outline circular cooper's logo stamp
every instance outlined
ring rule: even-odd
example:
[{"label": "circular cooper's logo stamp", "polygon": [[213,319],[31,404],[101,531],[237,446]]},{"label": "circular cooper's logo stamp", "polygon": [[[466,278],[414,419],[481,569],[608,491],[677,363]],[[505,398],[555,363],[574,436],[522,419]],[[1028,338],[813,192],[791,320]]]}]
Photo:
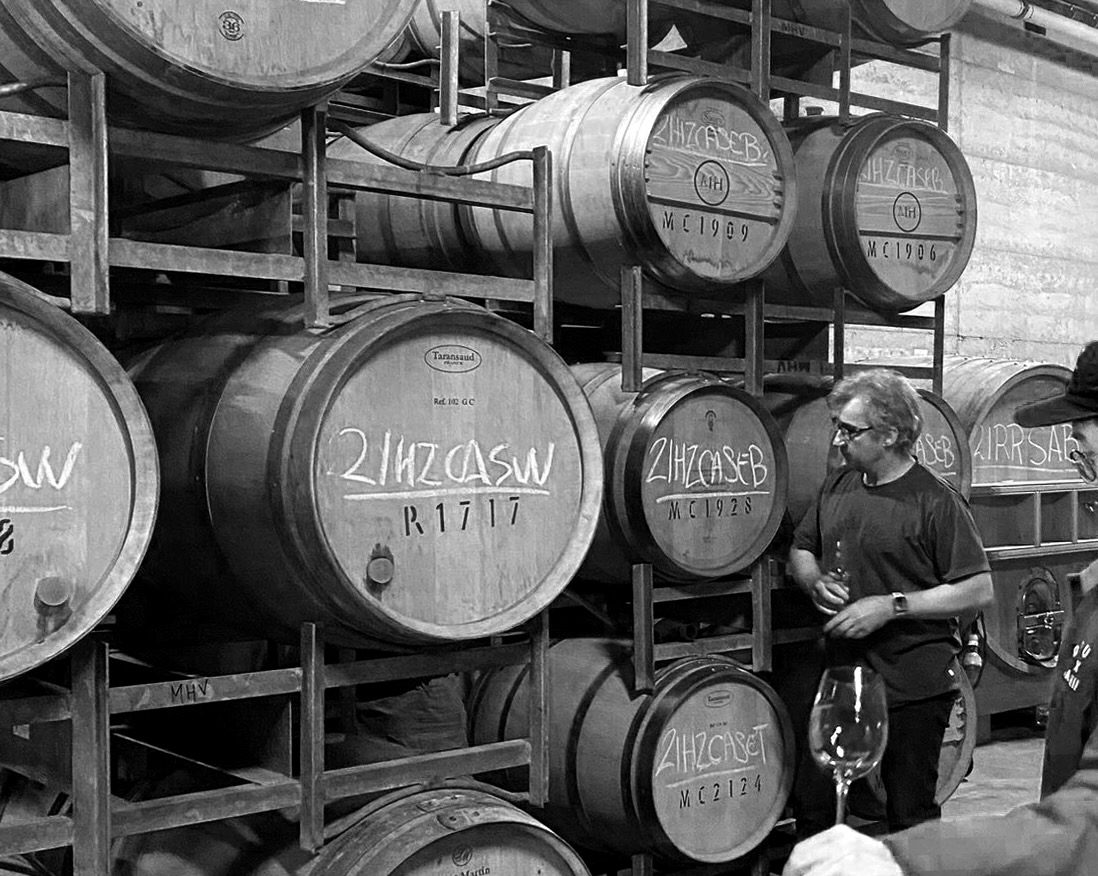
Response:
[{"label": "circular cooper's logo stamp", "polygon": [[719,162],[708,160],[701,163],[696,170],[694,176],[694,186],[697,195],[702,202],[710,206],[717,206],[724,203],[728,199],[730,192],[730,180],[727,170]]},{"label": "circular cooper's logo stamp", "polygon": [[452,860],[455,866],[463,867],[469,863],[473,855],[473,849],[469,846],[458,846],[452,853]]},{"label": "circular cooper's logo stamp", "polygon": [[241,39],[244,34],[244,20],[238,13],[231,11],[225,11],[219,17],[219,31],[224,38],[230,41],[236,41]]},{"label": "circular cooper's logo stamp", "polygon": [[893,206],[893,216],[896,224],[903,232],[911,232],[917,229],[921,222],[922,216],[921,204],[916,196],[909,192],[902,192],[895,200]]}]

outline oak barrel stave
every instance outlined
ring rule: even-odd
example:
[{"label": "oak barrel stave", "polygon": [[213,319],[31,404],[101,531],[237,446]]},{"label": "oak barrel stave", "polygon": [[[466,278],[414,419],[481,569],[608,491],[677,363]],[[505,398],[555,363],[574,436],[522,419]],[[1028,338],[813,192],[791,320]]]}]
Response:
[{"label": "oak barrel stave", "polygon": [[[456,205],[449,201],[435,201],[370,192],[360,192],[355,194],[356,233],[356,254],[360,261],[411,267],[428,266],[445,270],[477,272],[481,269],[480,259],[458,223]],[[465,116],[453,127],[442,125],[438,114],[426,113],[397,117],[358,130],[369,141],[406,159],[433,166],[455,166],[463,164],[474,145],[498,120],[487,116]],[[327,155],[331,158],[353,160],[387,167],[391,165],[349,140],[341,139],[329,145]]]}]

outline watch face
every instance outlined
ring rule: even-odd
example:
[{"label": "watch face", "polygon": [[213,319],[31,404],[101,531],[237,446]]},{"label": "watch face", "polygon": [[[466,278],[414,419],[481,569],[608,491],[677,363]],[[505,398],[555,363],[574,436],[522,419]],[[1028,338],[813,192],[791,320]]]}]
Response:
[{"label": "watch face", "polygon": [[908,609],[907,598],[905,594],[899,593],[895,593],[893,596],[893,605],[894,611],[898,614],[905,613]]}]

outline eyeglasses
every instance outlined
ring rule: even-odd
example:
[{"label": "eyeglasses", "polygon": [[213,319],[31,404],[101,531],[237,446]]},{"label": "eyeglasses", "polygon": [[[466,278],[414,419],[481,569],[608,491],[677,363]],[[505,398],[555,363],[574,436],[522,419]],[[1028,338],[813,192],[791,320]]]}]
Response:
[{"label": "eyeglasses", "polygon": [[841,421],[835,420],[833,423],[834,430],[844,441],[849,442],[861,435],[874,429],[873,426],[858,427]]},{"label": "eyeglasses", "polygon": [[1091,452],[1084,453],[1078,450],[1071,450],[1068,455],[1069,459],[1074,465],[1082,478],[1087,481],[1092,483],[1098,481],[1098,469],[1095,464],[1095,454]]}]

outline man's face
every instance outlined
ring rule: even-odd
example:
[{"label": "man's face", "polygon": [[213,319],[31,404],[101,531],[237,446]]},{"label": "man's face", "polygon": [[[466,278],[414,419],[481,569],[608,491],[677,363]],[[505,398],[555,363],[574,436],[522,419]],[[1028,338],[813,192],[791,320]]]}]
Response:
[{"label": "man's face", "polygon": [[874,475],[887,450],[886,442],[890,442],[890,433],[882,436],[879,431],[870,425],[868,406],[861,397],[854,397],[833,415],[835,430],[833,434],[833,444],[839,448],[845,461],[854,469]]},{"label": "man's face", "polygon": [[1098,437],[1098,417],[1092,417],[1072,422],[1071,436],[1079,446],[1072,453],[1072,459],[1083,478],[1091,483],[1098,480]]}]

